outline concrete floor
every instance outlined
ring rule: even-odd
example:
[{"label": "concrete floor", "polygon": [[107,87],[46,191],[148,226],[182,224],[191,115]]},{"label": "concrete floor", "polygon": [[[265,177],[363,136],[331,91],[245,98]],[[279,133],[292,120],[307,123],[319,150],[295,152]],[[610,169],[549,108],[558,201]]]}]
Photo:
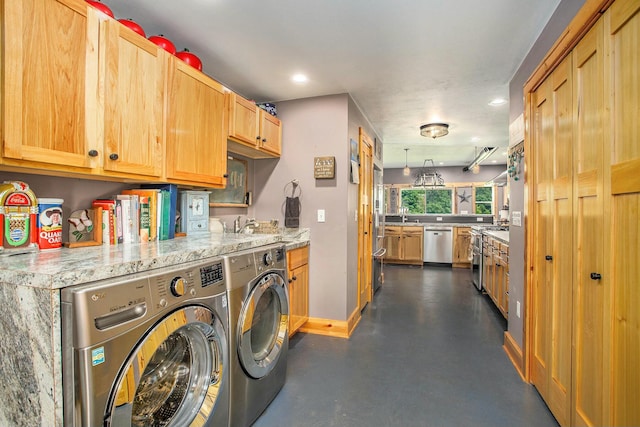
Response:
[{"label": "concrete floor", "polygon": [[279,394],[256,422],[254,427],[313,426],[367,427],[378,426],[534,426],[538,427],[558,425],[534,388],[522,381],[502,349],[505,321],[488,297],[479,293],[471,283],[468,270],[439,267],[410,267],[385,265],[386,282],[363,313],[363,318],[349,340],[299,333],[292,338],[288,361],[287,382]]}]

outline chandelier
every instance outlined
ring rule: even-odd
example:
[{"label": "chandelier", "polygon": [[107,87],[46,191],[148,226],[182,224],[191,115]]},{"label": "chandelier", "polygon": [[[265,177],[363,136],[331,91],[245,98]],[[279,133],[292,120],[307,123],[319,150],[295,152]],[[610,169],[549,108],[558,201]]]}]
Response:
[{"label": "chandelier", "polygon": [[[435,169],[435,165],[432,159],[425,159],[422,168],[419,169],[414,176],[415,180],[413,185],[417,187],[421,186],[424,187],[439,187],[444,186],[444,180],[440,173]],[[427,162],[430,162],[431,166],[427,166]]]},{"label": "chandelier", "polygon": [[431,123],[420,126],[420,134],[425,137],[430,137],[434,139],[440,137],[444,136],[448,134],[448,129],[449,125],[444,123]]}]

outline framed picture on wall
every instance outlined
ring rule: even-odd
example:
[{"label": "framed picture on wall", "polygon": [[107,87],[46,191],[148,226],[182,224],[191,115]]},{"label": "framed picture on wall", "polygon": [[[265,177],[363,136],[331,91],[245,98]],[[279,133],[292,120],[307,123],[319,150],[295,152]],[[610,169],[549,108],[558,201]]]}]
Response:
[{"label": "framed picture on wall", "polygon": [[248,206],[246,197],[247,193],[247,178],[248,162],[244,160],[228,157],[227,164],[227,172],[228,176],[227,181],[226,188],[222,189],[212,189],[210,196],[210,206],[228,206],[239,207]]}]

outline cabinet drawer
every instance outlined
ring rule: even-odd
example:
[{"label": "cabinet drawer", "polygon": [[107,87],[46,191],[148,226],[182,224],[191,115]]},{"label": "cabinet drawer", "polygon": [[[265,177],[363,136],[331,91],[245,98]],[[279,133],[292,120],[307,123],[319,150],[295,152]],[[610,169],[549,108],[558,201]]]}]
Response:
[{"label": "cabinet drawer", "polygon": [[288,269],[291,270],[295,269],[303,265],[308,264],[308,260],[309,256],[308,246],[303,247],[295,249],[287,252],[287,259]]}]

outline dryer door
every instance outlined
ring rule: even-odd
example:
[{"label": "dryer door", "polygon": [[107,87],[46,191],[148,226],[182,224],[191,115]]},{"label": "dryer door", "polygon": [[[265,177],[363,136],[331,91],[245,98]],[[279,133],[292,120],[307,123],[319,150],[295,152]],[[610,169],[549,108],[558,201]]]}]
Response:
[{"label": "dryer door", "polygon": [[238,354],[241,365],[250,376],[257,379],[264,377],[274,368],[283,349],[283,345],[288,336],[289,307],[286,283],[281,275],[271,271],[259,279],[244,302],[238,323]]},{"label": "dryer door", "polygon": [[105,426],[187,426],[193,424],[202,425],[216,409],[215,403],[221,391],[223,374],[226,367],[226,340],[223,326],[210,309],[200,306],[188,306],[168,314],[148,332],[129,357],[118,375],[110,396],[105,417]]}]

